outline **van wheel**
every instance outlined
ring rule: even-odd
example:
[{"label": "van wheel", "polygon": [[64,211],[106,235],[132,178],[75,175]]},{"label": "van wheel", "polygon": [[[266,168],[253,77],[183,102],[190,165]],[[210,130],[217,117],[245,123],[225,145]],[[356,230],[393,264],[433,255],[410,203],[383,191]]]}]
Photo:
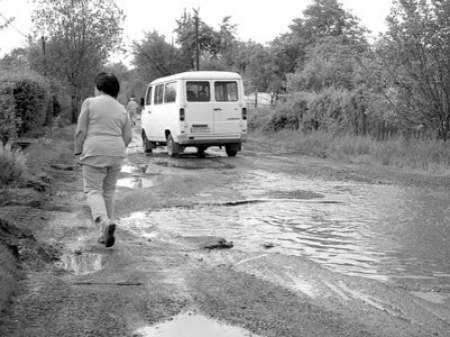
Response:
[{"label": "van wheel", "polygon": [[167,152],[170,157],[175,157],[181,152],[179,144],[176,143],[173,139],[172,135],[170,133],[167,138],[167,144],[166,142],[167,148]]},{"label": "van wheel", "polygon": [[198,147],[197,148],[197,156],[201,158],[204,158],[206,154],[205,153],[205,152],[207,148],[208,147],[200,146]]},{"label": "van wheel", "polygon": [[143,145],[144,153],[152,153],[152,151],[153,147],[151,142],[148,139],[144,130],[142,130],[141,134]]},{"label": "van wheel", "polygon": [[233,145],[227,145],[225,146],[226,152],[228,157],[235,157],[238,151],[237,146],[236,146],[232,144]]}]

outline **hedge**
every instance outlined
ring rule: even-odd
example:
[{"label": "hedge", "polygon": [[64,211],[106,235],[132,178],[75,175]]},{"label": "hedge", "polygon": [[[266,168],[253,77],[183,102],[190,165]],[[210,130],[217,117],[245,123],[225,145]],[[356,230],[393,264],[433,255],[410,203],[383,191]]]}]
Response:
[{"label": "hedge", "polygon": [[12,74],[8,73],[0,75],[0,139],[4,142],[8,139],[15,136],[22,136],[40,129],[50,120],[53,115],[53,105],[51,101],[50,87],[46,80],[41,76],[30,72],[22,74]]}]

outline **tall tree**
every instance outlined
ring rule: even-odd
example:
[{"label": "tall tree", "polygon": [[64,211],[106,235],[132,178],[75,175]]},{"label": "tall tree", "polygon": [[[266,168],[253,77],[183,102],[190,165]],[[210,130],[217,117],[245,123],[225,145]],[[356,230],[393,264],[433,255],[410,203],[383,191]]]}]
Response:
[{"label": "tall tree", "polygon": [[350,90],[354,88],[356,72],[358,68],[359,60],[362,56],[358,49],[344,43],[343,37],[328,37],[320,40],[320,42],[313,45],[306,50],[304,66],[297,72],[288,76],[289,79],[288,84],[290,91],[313,91],[317,92],[325,88],[332,87]]},{"label": "tall tree", "polygon": [[422,124],[437,131],[437,136],[445,141],[450,138],[450,29],[450,2],[439,0],[426,1],[422,0],[397,0],[388,19],[389,27],[379,51],[382,56],[393,86],[397,91],[398,105],[409,108],[399,110],[405,120],[414,125]]},{"label": "tall tree", "polygon": [[160,35],[156,30],[152,32],[147,32],[144,38],[139,42],[135,41],[133,44],[134,65],[141,75],[141,79],[147,82],[159,77],[164,76],[191,69],[191,63],[183,58],[182,52],[175,46],[166,42],[164,35]]},{"label": "tall tree", "polygon": [[121,25],[124,19],[123,11],[117,6],[114,0],[34,0],[36,8],[33,15],[34,33],[36,38],[44,35],[44,39],[40,40],[39,53],[35,47],[34,59],[32,63],[37,70],[66,84],[70,91],[72,110],[71,118],[72,122],[76,122],[81,101],[92,92],[92,79],[106,62],[109,55],[120,46],[122,29]]},{"label": "tall tree", "polygon": [[[202,59],[208,61],[213,58],[213,63],[217,64],[218,59],[221,63],[221,67],[231,67],[233,51],[236,43],[235,33],[236,25],[231,23],[231,17],[228,16],[223,18],[222,22],[217,30],[207,24],[199,18],[198,44]],[[181,54],[184,62],[190,64],[192,69],[194,69],[194,61],[197,42],[196,35],[196,17],[185,11],[183,15],[176,21],[177,25],[175,31],[177,35],[177,42],[180,46],[181,50]]]},{"label": "tall tree", "polygon": [[327,37],[341,37],[349,43],[361,40],[365,40],[364,36],[366,29],[361,26],[358,18],[344,9],[341,3],[337,0],[314,0],[313,4],[308,7],[303,13],[304,18],[295,19],[291,25],[290,28],[294,34],[303,38],[307,44],[313,44],[322,38]]},{"label": "tall tree", "polygon": [[[278,90],[280,90],[285,86],[286,78],[286,74],[303,71],[306,63],[311,61],[311,51],[318,47],[323,52],[330,53],[326,51],[326,45],[332,41],[332,45],[338,40],[340,45],[351,45],[353,49],[357,48],[359,52],[363,52],[368,46],[365,36],[366,29],[360,25],[359,19],[344,9],[341,3],[336,0],[314,0],[312,4],[304,10],[303,16],[293,20],[289,27],[290,31],[274,39],[270,45],[273,62],[274,77],[279,84]],[[321,48],[315,45],[321,45]]]}]

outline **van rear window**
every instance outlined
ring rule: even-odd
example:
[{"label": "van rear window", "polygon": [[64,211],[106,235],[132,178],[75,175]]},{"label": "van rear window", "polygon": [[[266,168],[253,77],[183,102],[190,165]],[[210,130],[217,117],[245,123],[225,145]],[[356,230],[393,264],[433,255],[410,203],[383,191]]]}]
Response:
[{"label": "van rear window", "polygon": [[209,82],[203,81],[188,81],[186,84],[186,93],[187,101],[190,102],[209,102],[210,100],[210,86]]},{"label": "van rear window", "polygon": [[226,82],[216,81],[214,87],[215,85],[215,100],[218,101],[237,101],[238,97],[237,82]]}]

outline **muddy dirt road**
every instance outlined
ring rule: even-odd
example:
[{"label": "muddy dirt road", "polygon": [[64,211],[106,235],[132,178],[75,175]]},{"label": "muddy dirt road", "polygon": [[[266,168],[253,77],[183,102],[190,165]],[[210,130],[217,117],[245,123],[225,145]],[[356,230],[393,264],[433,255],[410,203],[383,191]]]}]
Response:
[{"label": "muddy dirt road", "polygon": [[[61,253],[59,261],[26,272],[21,291],[2,318],[0,336],[343,336],[450,336],[450,226],[449,193],[441,178],[423,177],[367,167],[355,167],[291,154],[273,155],[252,142],[235,158],[227,158],[222,149],[208,149],[206,158],[198,158],[188,150],[178,159],[169,158],[162,147],[150,156],[144,156],[137,132],[121,174],[117,196],[118,221],[117,244],[110,250],[96,244],[97,235],[83,201],[79,171],[51,171],[53,179],[51,194],[43,207],[13,206],[0,211],[3,217],[33,224],[33,232],[37,239],[57,247]],[[70,132],[40,150],[60,153],[53,161],[70,164]],[[207,244],[216,244],[222,237],[235,245],[226,249],[206,249]]]}]

